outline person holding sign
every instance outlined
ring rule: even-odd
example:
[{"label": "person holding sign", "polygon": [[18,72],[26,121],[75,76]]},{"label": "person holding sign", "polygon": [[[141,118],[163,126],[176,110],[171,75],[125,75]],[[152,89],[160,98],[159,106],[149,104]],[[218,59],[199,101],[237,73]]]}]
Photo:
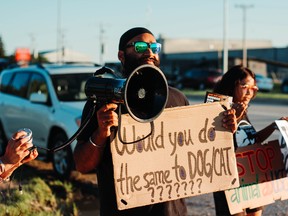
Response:
[{"label": "person holding sign", "polygon": [[[249,69],[240,65],[236,65],[227,71],[223,76],[220,82],[215,86],[214,91],[216,93],[233,97],[233,103],[232,108],[236,110],[237,126],[237,130],[234,134],[234,145],[236,150],[239,147],[250,145],[256,143],[261,143],[267,139],[274,131],[276,128],[275,122],[270,124],[265,128],[260,131],[256,132],[255,128],[251,124],[248,117],[248,109],[249,103],[256,95],[258,88],[256,85],[256,81],[255,74]],[[224,191],[218,192],[213,192],[214,198],[216,212],[216,215],[231,215],[228,206]],[[260,207],[253,209],[247,209],[241,215],[245,214],[250,215],[261,215],[264,208]],[[286,119],[288,118],[282,117],[281,119]]]},{"label": "person holding sign", "polygon": [[[78,141],[74,153],[74,157],[76,169],[82,173],[86,173],[96,169],[99,189],[100,203],[100,215],[135,216],[147,216],[151,215],[164,216],[183,216],[187,215],[187,210],[185,200],[181,199],[144,206],[123,210],[117,210],[116,195],[114,185],[113,167],[112,158],[110,147],[110,142],[111,128],[118,127],[118,117],[117,112],[118,104],[112,103],[106,103],[99,108],[94,118],[78,137]],[[127,77],[138,67],[145,64],[149,64],[158,67],[160,66],[159,52],[161,51],[161,44],[157,43],[155,38],[151,31],[142,27],[135,27],[125,32],[121,37],[119,43],[118,59],[120,60],[123,68],[122,73],[123,77]],[[177,89],[169,87],[169,95],[166,108],[189,105],[187,98]],[[235,114],[233,110],[228,110],[223,120],[226,127],[236,130],[235,118]],[[92,102],[88,100],[83,111],[82,120],[86,118]],[[150,81],[155,83],[155,80]]]}]

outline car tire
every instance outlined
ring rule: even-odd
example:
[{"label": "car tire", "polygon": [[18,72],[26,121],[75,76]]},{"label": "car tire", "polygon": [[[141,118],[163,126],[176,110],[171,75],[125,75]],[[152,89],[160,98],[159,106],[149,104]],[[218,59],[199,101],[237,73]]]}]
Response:
[{"label": "car tire", "polygon": [[[53,153],[52,158],[52,162],[54,171],[58,177],[59,178],[63,180],[65,179],[69,179],[72,171],[73,171],[74,167],[74,163],[72,151],[70,146],[68,146],[58,151]],[[63,133],[59,133],[54,136],[54,137],[52,141],[52,145],[50,145],[54,148],[59,146],[65,142],[66,140],[67,142],[67,136]]]},{"label": "car tire", "polygon": [[5,134],[1,121],[0,124],[0,156],[4,154],[5,152],[5,151],[8,141]]}]

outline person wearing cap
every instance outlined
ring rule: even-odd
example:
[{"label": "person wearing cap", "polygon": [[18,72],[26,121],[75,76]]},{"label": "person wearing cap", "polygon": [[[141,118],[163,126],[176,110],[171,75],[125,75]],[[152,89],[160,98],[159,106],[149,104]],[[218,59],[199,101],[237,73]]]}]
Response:
[{"label": "person wearing cap", "polygon": [[[95,116],[95,120],[90,121],[88,125],[78,137],[77,144],[74,153],[74,157],[76,169],[84,174],[96,169],[99,190],[100,202],[100,215],[109,216],[113,215],[122,216],[133,216],[147,216],[151,215],[164,216],[183,216],[187,215],[187,210],[185,200],[181,199],[139,207],[120,211],[117,208],[114,182],[112,156],[110,150],[110,145],[109,138],[111,134],[111,127],[118,127],[118,116],[116,110],[118,105],[113,103],[108,103],[98,109]],[[145,64],[149,64],[160,68],[160,60],[158,55],[161,50],[161,44],[157,42],[152,32],[145,28],[141,27],[135,27],[125,32],[120,38],[119,45],[118,58],[122,65],[122,75],[127,78],[136,68]],[[183,106],[189,105],[189,102],[182,92],[172,87],[169,87],[169,94],[166,108],[170,107]],[[86,118],[90,109],[92,102],[88,100],[84,108],[82,115],[82,121]],[[230,120],[226,120],[226,125],[231,124]],[[235,114],[227,113],[230,118]]]},{"label": "person wearing cap", "polygon": [[9,180],[9,178],[14,171],[20,166],[30,161],[35,159],[38,155],[37,149],[33,149],[30,153],[30,148],[33,147],[31,137],[25,137],[26,133],[25,131],[18,131],[12,135],[12,137],[8,142],[4,155],[0,156],[0,183],[4,182]]}]

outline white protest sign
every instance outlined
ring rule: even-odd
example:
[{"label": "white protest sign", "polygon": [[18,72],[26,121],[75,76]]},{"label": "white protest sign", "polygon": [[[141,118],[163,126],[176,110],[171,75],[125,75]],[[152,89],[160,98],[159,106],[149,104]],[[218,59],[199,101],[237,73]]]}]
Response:
[{"label": "white protest sign", "polygon": [[288,173],[288,145],[287,147],[288,139],[288,122],[285,120],[275,120],[275,122],[280,132],[279,141],[279,142],[281,149],[282,154],[284,159],[283,159],[286,172]]},{"label": "white protest sign", "polygon": [[[136,141],[135,144],[121,144],[117,135],[111,144],[111,150],[113,159],[114,173],[114,179],[118,209],[125,209],[167,201],[231,188],[238,187],[239,183],[234,150],[232,133],[222,127],[223,112],[224,110],[219,102],[213,103],[181,107],[165,109],[161,115],[154,122],[154,134],[141,141]],[[128,115],[122,115],[120,131],[124,141],[127,142],[138,140],[146,135],[150,132],[150,123],[139,123],[135,121]]]},{"label": "white protest sign", "polygon": [[275,122],[283,137],[286,143],[288,143],[288,122],[285,120],[276,120]]},{"label": "white protest sign", "polygon": [[288,178],[286,177],[275,180],[258,184],[253,184],[245,186],[242,186],[238,188],[225,191],[226,199],[227,199],[230,212],[232,214],[243,212],[243,209],[248,208],[255,208],[260,206],[264,206],[272,203],[276,200],[283,200],[288,199]]}]

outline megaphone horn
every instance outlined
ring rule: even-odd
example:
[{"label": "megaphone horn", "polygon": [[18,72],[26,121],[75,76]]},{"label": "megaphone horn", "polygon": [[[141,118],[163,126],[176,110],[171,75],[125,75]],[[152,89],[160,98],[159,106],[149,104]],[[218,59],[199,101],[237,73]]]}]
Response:
[{"label": "megaphone horn", "polygon": [[164,75],[161,70],[157,67],[152,65],[142,65],[134,70],[128,78],[125,86],[124,101],[127,109],[132,118],[139,122],[148,122],[152,121],[158,117],[162,112],[166,105],[168,98],[168,86],[167,81]]}]

